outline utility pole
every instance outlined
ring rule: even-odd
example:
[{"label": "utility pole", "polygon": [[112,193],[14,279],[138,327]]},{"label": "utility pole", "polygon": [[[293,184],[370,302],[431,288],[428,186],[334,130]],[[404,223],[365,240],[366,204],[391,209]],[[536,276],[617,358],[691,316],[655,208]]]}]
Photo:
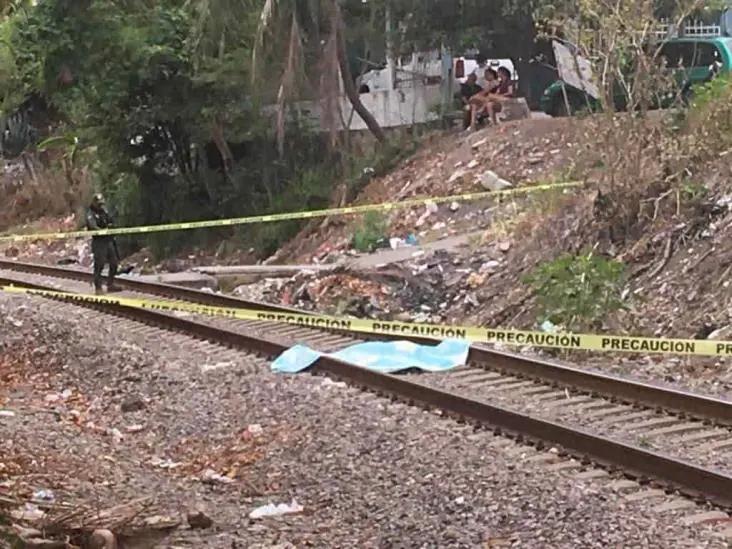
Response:
[{"label": "utility pole", "polygon": [[452,51],[443,44],[441,46],[441,90],[443,111],[447,110],[452,101],[453,93],[453,84],[454,80]]},{"label": "utility pole", "polygon": [[386,59],[387,81],[387,89],[391,91],[395,89],[396,72],[395,67],[394,48],[392,30],[392,10],[389,2],[387,1],[385,8],[385,20],[386,42]]}]

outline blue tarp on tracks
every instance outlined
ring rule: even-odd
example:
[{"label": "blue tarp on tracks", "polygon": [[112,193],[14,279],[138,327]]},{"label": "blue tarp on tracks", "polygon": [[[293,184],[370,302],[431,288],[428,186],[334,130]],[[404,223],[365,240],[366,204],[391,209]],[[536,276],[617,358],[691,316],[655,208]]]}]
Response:
[{"label": "blue tarp on tracks", "polygon": [[385,373],[393,373],[412,368],[430,372],[446,371],[466,364],[470,343],[463,340],[448,339],[435,346],[422,345],[407,341],[373,342],[366,342],[353,345],[333,353],[322,353],[303,345],[295,345],[280,355],[272,364],[272,371],[283,373],[298,373],[308,368],[323,355],[367,369]]}]

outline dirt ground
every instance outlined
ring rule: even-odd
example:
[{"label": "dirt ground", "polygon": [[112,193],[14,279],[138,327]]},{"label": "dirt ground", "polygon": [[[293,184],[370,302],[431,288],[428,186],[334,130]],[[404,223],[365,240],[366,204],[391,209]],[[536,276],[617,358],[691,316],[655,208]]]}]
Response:
[{"label": "dirt ground", "polygon": [[[490,190],[481,185],[481,177],[488,169],[516,186],[551,183],[571,180],[579,162],[577,138],[569,120],[548,118],[511,122],[471,134],[463,132],[442,133],[431,136],[419,152],[404,162],[394,171],[369,183],[354,201],[354,205],[396,202],[415,198],[447,196]],[[347,246],[361,217],[353,216],[313,221],[275,255],[275,263],[295,263],[312,261],[326,249],[337,249]],[[397,210],[388,216],[389,237],[404,237],[413,232],[429,232],[429,226],[416,230],[414,224],[424,211],[424,207]],[[459,213],[450,217],[459,218],[493,204],[493,200],[462,204]],[[474,219],[469,219],[450,234],[465,233],[481,227]],[[430,226],[445,220],[447,206],[443,206],[437,214],[430,217]]]}]

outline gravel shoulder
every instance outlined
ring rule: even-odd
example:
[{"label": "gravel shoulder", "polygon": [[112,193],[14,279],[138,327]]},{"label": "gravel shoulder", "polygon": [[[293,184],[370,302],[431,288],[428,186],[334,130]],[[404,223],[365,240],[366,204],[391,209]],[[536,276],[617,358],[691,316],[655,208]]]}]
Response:
[{"label": "gravel shoulder", "polygon": [[[15,417],[0,417],[0,482],[8,489],[52,489],[59,499],[80,500],[102,507],[152,494],[165,514],[178,516],[200,509],[215,522],[209,529],[178,528],[163,545],[169,547],[245,548],[284,547],[364,548],[527,547],[547,548],[638,547],[661,548],[728,547],[708,526],[685,527],[674,513],[654,514],[646,502],[629,500],[599,483],[549,471],[531,458],[537,451],[483,432],[313,376],[278,376],[270,373],[268,361],[87,310],[31,297],[0,295],[0,405],[15,412]],[[249,519],[250,510],[268,503],[284,503],[296,499],[304,511],[276,519]],[[231,480],[224,483],[212,471]]]}]

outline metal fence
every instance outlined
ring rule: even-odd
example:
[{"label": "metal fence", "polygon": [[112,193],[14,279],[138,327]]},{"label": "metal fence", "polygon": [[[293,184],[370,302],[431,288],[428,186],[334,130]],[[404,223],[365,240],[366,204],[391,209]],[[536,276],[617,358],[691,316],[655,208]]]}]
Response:
[{"label": "metal fence", "polygon": [[681,25],[668,21],[662,21],[653,34],[660,39],[667,39],[677,37],[689,37],[693,38],[714,37],[722,36],[722,30],[719,24],[708,24],[702,21],[690,21],[686,22]]}]

